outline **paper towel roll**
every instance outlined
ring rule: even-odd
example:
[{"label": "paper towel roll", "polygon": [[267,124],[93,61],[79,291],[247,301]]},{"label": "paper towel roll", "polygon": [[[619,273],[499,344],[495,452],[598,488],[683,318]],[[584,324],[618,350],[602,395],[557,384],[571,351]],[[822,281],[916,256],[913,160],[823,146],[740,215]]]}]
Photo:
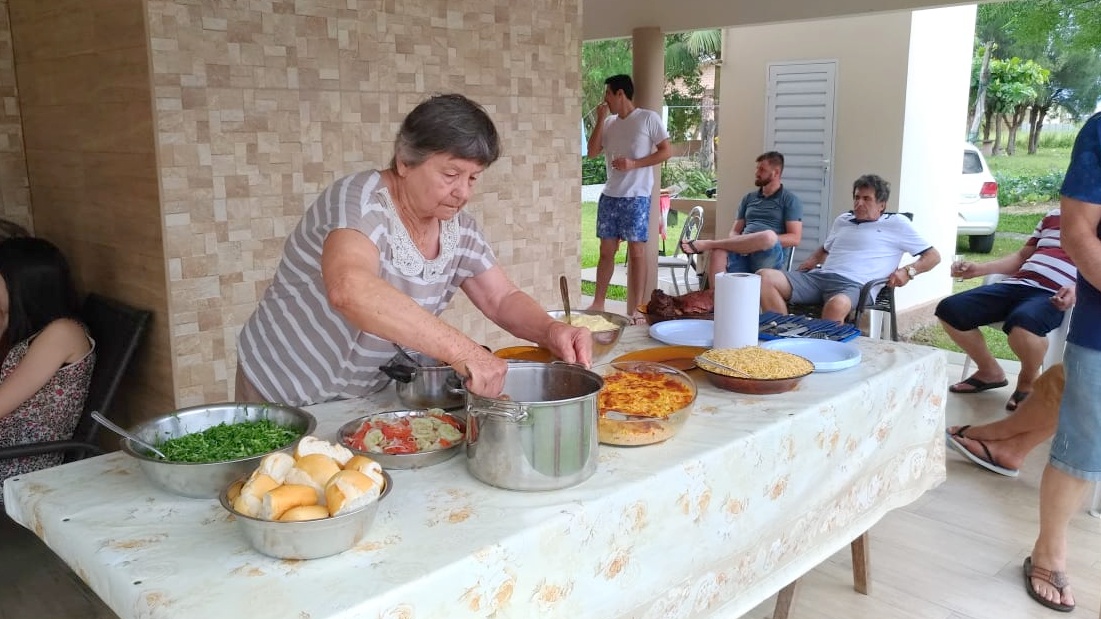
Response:
[{"label": "paper towel roll", "polygon": [[715,276],[714,321],[714,348],[737,348],[756,345],[758,340],[759,314],[761,279],[758,275],[745,273],[720,273]]}]

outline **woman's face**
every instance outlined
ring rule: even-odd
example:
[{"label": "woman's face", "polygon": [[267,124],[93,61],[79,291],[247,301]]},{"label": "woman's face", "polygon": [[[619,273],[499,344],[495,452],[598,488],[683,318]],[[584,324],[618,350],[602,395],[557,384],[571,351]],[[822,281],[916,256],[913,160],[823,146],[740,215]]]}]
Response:
[{"label": "woman's face", "polygon": [[398,173],[403,180],[403,192],[410,200],[410,205],[419,216],[432,217],[443,220],[449,220],[466,205],[473,191],[474,186],[484,168],[481,164],[442,153],[438,153],[431,156],[418,166],[412,167],[399,162]]}]

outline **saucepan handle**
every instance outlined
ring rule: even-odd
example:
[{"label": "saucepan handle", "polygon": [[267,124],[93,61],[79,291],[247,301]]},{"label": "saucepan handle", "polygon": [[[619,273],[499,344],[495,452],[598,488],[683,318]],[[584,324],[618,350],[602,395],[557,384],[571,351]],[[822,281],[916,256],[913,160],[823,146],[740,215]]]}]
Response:
[{"label": "saucepan handle", "polygon": [[399,382],[405,383],[409,383],[416,377],[416,368],[402,365],[382,365],[379,369],[390,378]]}]

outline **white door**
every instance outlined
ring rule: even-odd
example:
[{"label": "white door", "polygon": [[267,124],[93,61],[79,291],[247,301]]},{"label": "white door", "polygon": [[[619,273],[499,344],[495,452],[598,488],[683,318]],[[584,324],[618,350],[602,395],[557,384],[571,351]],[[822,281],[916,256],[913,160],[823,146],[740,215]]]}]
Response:
[{"label": "white door", "polygon": [[768,65],[765,149],[778,151],[785,156],[784,186],[798,195],[804,207],[802,242],[796,250],[794,261],[796,266],[823,243],[831,225],[830,205],[833,151],[834,147],[836,59],[797,63],[772,63]]}]

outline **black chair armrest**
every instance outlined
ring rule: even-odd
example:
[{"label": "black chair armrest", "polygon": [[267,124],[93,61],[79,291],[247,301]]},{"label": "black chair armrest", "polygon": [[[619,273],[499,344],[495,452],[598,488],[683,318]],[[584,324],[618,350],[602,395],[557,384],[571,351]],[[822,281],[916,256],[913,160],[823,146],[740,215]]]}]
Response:
[{"label": "black chair armrest", "polygon": [[105,452],[98,446],[78,441],[67,440],[44,442],[9,446],[0,448],[0,460],[26,457],[56,453],[64,453],[74,451],[85,452],[91,455],[100,455]]},{"label": "black chair armrest", "polygon": [[866,308],[872,304],[873,300],[871,296],[871,292],[887,285],[888,278],[880,278],[865,283],[862,287],[858,298],[858,302],[855,309],[858,316]]}]

